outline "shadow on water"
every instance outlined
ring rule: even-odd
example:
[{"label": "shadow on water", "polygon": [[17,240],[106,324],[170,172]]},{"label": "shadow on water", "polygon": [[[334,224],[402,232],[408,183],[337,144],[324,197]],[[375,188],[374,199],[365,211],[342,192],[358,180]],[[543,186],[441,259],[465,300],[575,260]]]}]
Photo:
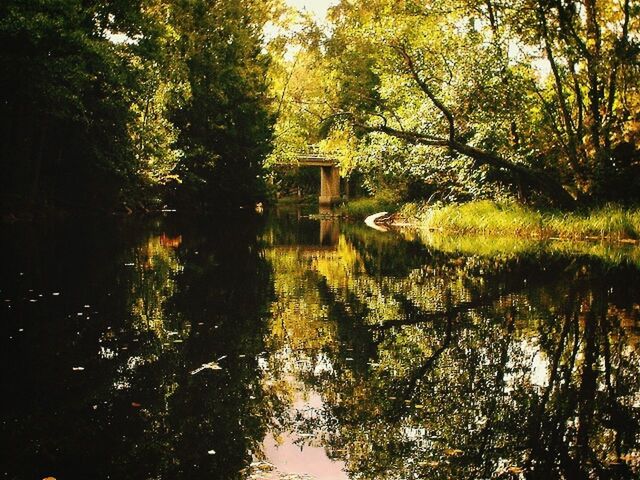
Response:
[{"label": "shadow on water", "polygon": [[[251,452],[265,435],[263,404],[257,368],[258,355],[263,351],[264,325],[271,293],[269,269],[257,240],[259,226],[249,219],[239,218],[209,229],[165,220],[136,225],[120,222],[33,227],[20,225],[3,230],[2,337],[4,395],[3,428],[5,438],[2,461],[5,478],[112,478],[116,479],[173,478],[219,478],[239,478],[238,472],[251,462]],[[206,368],[192,375],[199,366],[216,361],[221,370]]]},{"label": "shadow on water", "polygon": [[394,479],[419,478],[633,479],[640,475],[640,257],[638,250],[487,239],[450,239],[411,232],[383,233],[325,218],[313,220],[304,212],[283,210],[261,220],[247,215],[210,226],[174,219],[10,227],[2,230],[2,371],[5,387],[3,471],[5,478],[237,478]]}]

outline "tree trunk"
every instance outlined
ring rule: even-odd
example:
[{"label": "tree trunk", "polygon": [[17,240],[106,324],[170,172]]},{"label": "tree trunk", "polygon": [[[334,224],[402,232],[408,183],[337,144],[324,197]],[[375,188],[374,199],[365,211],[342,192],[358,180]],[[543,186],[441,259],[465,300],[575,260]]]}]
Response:
[{"label": "tree trunk", "polygon": [[492,153],[488,152],[457,142],[451,147],[456,151],[473,159],[478,163],[488,165],[493,167],[507,170],[515,174],[515,182],[521,181],[537,190],[548,198],[555,206],[566,209],[571,209],[575,207],[576,201],[555,178],[543,171],[533,169],[521,164],[515,164]]},{"label": "tree trunk", "polygon": [[477,166],[485,165],[510,172],[513,176],[512,184],[516,185],[521,184],[529,186],[544,195],[554,206],[565,209],[574,209],[577,202],[556,178],[543,171],[533,169],[522,164],[514,163],[496,154],[453,140],[444,139],[418,133],[398,130],[384,125],[374,127],[357,123],[353,123],[356,127],[369,132],[381,132],[404,140],[410,143],[428,145],[446,148],[473,159]]}]

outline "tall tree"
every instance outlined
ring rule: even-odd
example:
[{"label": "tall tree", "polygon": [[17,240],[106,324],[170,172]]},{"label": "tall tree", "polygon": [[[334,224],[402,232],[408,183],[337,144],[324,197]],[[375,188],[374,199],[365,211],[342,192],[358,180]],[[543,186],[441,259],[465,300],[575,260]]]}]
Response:
[{"label": "tall tree", "polygon": [[262,50],[262,31],[270,13],[268,2],[263,4],[247,1],[221,1],[200,0],[193,2],[177,1],[173,21],[181,35],[180,48],[185,58],[191,95],[186,105],[174,112],[173,118],[180,131],[179,143],[186,152],[179,169],[184,182],[178,197],[182,202],[196,203],[206,207],[221,202],[225,204],[239,204],[257,200],[264,194],[260,178],[262,165],[261,159],[269,152],[272,122],[266,79],[269,58]]},{"label": "tall tree", "polygon": [[2,192],[3,210],[14,211],[48,204],[71,209],[158,204],[169,198],[185,200],[182,206],[201,207],[223,199],[230,203],[246,203],[261,195],[261,160],[270,148],[270,99],[266,94],[268,56],[262,52],[262,31],[271,14],[272,3],[234,2],[230,1],[138,0],[131,2],[60,0],[9,0],[0,5],[0,59],[4,67],[0,73]]}]

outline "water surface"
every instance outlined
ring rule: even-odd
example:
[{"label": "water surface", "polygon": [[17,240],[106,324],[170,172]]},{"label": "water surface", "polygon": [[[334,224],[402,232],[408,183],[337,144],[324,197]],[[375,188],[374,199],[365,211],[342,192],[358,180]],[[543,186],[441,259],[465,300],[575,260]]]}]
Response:
[{"label": "water surface", "polygon": [[356,224],[312,219],[293,209],[265,216],[239,215],[217,223],[179,218],[91,220],[3,226],[0,288],[4,390],[2,472],[4,478],[110,479],[243,479],[586,478],[634,479],[640,476],[640,256],[637,249],[593,244],[548,244],[500,239],[434,237],[416,232],[377,232]]}]

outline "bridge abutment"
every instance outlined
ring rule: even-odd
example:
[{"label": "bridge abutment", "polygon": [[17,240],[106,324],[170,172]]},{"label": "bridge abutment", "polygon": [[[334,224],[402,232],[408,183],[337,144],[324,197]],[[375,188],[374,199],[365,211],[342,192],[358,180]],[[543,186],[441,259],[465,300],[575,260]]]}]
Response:
[{"label": "bridge abutment", "polygon": [[321,166],[320,168],[321,172],[320,193],[319,201],[320,205],[331,205],[340,202],[341,198],[340,191],[340,178],[339,169],[335,164],[330,166]]}]

